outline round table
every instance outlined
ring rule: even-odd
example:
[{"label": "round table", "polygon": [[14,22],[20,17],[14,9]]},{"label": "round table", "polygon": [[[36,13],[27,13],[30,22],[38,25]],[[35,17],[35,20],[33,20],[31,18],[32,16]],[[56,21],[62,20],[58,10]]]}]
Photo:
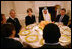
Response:
[{"label": "round table", "polygon": [[[24,42],[30,45],[34,48],[36,48],[40,47],[45,43],[43,37],[43,32],[41,28],[36,24],[31,24],[33,25],[26,26],[28,27],[21,29],[25,31],[28,30],[32,31],[31,32],[31,33],[25,36],[19,34],[21,44],[22,43]],[[59,39],[59,43],[63,46],[65,46],[71,43],[71,29],[68,27],[60,24],[59,26],[59,23],[56,23],[54,24],[58,25],[59,29],[60,27],[61,38]],[[33,42],[30,43],[25,40],[25,38],[29,35],[37,35],[38,36],[38,40],[37,41],[32,43]],[[65,37],[64,37],[63,41],[62,39],[64,35],[65,36],[67,36]],[[66,37],[70,40],[69,41],[65,41],[68,39]],[[70,32],[67,33],[68,30]],[[67,32],[65,32],[65,31],[66,31]]]}]

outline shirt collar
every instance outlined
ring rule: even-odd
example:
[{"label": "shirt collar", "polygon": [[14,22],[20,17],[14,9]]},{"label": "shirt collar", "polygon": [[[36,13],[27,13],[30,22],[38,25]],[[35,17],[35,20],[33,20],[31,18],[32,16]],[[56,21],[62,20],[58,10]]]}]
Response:
[{"label": "shirt collar", "polygon": [[64,17],[66,15],[60,15]]},{"label": "shirt collar", "polygon": [[51,45],[58,45],[60,43],[58,42],[56,43],[46,43],[44,44]]},{"label": "shirt collar", "polygon": [[11,16],[9,17],[13,20],[16,18],[13,18]]}]

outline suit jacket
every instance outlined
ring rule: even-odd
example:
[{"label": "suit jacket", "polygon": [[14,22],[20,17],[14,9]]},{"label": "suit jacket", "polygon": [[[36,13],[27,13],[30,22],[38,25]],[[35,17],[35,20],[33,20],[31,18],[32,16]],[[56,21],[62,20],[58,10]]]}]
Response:
[{"label": "suit jacket", "polygon": [[7,23],[12,23],[15,27],[16,33],[16,37],[18,37],[18,34],[21,28],[21,26],[18,19],[16,18],[14,19],[16,20],[14,20],[10,18],[7,20]]},{"label": "suit jacket", "polygon": [[[65,15],[64,16],[61,22],[63,22],[64,25],[67,25],[69,20],[69,16]],[[61,16],[62,15],[58,15],[55,22],[59,22],[59,20]]]},{"label": "suit jacket", "polygon": [[28,16],[25,17],[25,22],[26,26],[32,24],[36,22],[35,16],[33,14],[32,17]]},{"label": "suit jacket", "polygon": [[20,42],[13,39],[5,38],[1,38],[1,48],[22,48],[23,46]]},{"label": "suit jacket", "polygon": [[41,47],[39,48],[65,48],[59,44],[57,45],[51,45],[45,44]]}]

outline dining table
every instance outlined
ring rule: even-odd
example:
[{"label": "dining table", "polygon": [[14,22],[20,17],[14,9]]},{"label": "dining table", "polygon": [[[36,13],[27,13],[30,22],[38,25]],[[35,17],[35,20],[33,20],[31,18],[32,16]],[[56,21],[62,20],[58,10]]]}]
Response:
[{"label": "dining table", "polygon": [[[27,43],[28,44],[34,48],[36,48],[40,47],[44,45],[45,41],[43,38],[43,29],[38,25],[40,24],[32,24],[27,26],[23,28],[22,28],[18,35],[19,35],[19,41],[24,45],[23,43]],[[59,43],[62,45],[60,46],[65,46],[70,44],[71,42],[71,28],[69,28],[69,27],[64,25],[61,23],[56,22],[53,24],[55,24],[59,27],[61,35],[60,39],[59,37]]]}]

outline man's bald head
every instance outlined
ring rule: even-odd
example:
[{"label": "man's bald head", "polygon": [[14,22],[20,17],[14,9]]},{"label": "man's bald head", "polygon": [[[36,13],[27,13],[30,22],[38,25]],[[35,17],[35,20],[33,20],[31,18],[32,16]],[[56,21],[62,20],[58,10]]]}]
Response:
[{"label": "man's bald head", "polygon": [[10,16],[13,18],[15,18],[15,13],[16,15],[15,10],[11,9],[10,12]]}]

